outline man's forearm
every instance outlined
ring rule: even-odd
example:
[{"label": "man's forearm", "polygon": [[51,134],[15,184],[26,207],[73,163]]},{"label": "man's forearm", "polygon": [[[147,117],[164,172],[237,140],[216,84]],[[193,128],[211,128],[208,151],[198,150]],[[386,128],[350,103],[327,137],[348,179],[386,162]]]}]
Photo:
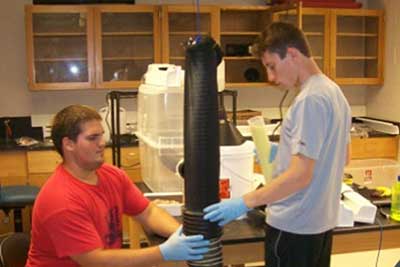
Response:
[{"label": "man's forearm", "polygon": [[95,250],[85,253],[73,256],[70,257],[80,265],[87,267],[136,267],[134,266],[140,267],[153,266],[162,262],[163,258],[158,246],[151,247],[140,249],[99,249]]}]

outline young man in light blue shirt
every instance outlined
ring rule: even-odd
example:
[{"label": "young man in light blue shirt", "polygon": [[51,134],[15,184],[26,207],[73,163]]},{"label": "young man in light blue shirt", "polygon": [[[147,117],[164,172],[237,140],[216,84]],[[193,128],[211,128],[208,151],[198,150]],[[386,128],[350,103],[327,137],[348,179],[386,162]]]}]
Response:
[{"label": "young man in light blue shirt", "polygon": [[344,167],[349,158],[350,129],[351,125],[351,111],[348,103],[337,84],[323,74],[311,56],[310,48],[302,31],[292,24],[277,22],[268,26],[254,47],[267,71],[269,81],[288,89],[301,89],[288,111],[281,127],[280,140],[273,180],[263,188],[249,193],[240,198],[230,200],[211,205],[204,210],[205,214],[204,218],[224,225],[256,206],[267,205],[265,256],[267,266],[280,267],[329,267],[332,241],[332,230],[337,224],[339,207],[341,183]]}]

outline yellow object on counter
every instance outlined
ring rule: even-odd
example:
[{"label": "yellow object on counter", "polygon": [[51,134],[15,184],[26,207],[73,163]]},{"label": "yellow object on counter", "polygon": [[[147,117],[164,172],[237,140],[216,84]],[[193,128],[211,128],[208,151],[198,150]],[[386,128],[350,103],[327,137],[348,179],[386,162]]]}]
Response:
[{"label": "yellow object on counter", "polygon": [[265,128],[264,118],[261,116],[256,116],[249,119],[248,121],[253,140],[256,146],[257,154],[259,160],[266,184],[271,181],[272,177],[272,165],[269,160],[270,156],[271,146]]}]

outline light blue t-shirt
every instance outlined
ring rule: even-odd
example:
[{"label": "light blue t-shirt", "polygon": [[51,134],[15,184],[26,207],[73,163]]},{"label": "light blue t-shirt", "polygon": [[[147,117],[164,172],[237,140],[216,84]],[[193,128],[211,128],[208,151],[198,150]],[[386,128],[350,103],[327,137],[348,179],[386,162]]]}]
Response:
[{"label": "light blue t-shirt", "polygon": [[306,188],[268,206],[266,220],[269,225],[287,232],[302,234],[315,234],[324,232],[335,227],[338,219],[341,183],[347,155],[347,146],[350,141],[351,111],[348,103],[338,85],[323,74],[314,74],[302,86],[300,92],[289,109],[283,122],[280,134],[280,140],[276,162],[274,177],[285,171],[289,166],[292,155],[300,154],[315,160],[314,170],[311,183]]}]

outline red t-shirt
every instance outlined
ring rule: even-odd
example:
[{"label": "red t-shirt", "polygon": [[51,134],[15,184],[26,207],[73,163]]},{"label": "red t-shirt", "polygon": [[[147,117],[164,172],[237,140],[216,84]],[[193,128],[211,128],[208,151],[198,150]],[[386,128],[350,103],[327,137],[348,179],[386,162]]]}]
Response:
[{"label": "red t-shirt", "polygon": [[35,202],[33,210],[31,244],[26,267],[59,267],[80,266],[70,258],[70,256],[101,248],[120,248],[122,243],[122,214],[135,215],[140,214],[148,206],[149,202],[123,171],[108,164],[103,164],[96,172],[98,176],[98,185],[89,185],[75,178],[60,165],[42,188]]}]

